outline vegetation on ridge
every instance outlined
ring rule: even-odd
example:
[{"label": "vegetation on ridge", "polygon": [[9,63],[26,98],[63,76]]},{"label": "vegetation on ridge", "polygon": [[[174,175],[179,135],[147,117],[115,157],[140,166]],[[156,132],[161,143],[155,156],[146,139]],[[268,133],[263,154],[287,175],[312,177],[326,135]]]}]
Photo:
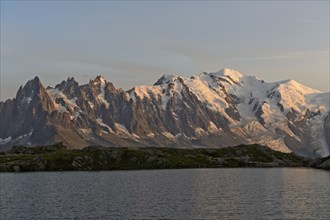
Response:
[{"label": "vegetation on ridge", "polygon": [[309,162],[307,159],[299,157],[291,153],[289,154],[274,151],[267,147],[258,145],[245,145],[216,149],[207,149],[203,148],[191,149],[165,148],[149,147],[151,148],[111,148],[96,146],[90,146],[80,150],[68,150],[63,144],[55,144],[55,145],[36,147],[27,147],[21,146],[15,147],[10,151],[0,153],[0,172],[27,171],[53,171],[86,170],[111,170],[134,169],[153,169],[176,168],[204,168],[227,167],[294,167],[307,166]]}]

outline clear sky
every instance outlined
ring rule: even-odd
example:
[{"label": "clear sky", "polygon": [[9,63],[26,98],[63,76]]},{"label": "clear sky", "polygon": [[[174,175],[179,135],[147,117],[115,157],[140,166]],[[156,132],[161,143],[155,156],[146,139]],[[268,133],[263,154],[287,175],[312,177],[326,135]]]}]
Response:
[{"label": "clear sky", "polygon": [[69,76],[74,76],[79,83],[87,83],[89,79],[101,74],[109,81],[113,82],[116,87],[121,87],[126,90],[136,85],[152,85],[162,74],[176,74],[188,76],[202,72],[214,72],[226,67],[236,69],[247,75],[254,75],[267,81],[274,81],[292,79],[311,87],[323,91],[329,91],[329,1],[232,1],[212,1],[206,2],[172,1],[168,2],[128,1],[1,1],[1,100],[15,97],[18,87],[37,75],[45,85],[53,86]]}]

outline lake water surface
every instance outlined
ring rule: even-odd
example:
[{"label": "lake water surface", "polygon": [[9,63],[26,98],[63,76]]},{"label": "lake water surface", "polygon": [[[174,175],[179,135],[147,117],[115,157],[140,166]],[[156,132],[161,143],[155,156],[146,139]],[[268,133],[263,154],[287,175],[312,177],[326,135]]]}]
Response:
[{"label": "lake water surface", "polygon": [[24,173],[0,173],[0,180],[0,210],[1,220],[8,219],[24,219],[69,218],[86,219],[90,218],[103,219],[224,219],[330,219],[330,172],[321,170],[298,168],[270,168],[266,169],[248,168],[227,169],[196,169],[162,170],[116,171],[88,172],[46,172]]}]

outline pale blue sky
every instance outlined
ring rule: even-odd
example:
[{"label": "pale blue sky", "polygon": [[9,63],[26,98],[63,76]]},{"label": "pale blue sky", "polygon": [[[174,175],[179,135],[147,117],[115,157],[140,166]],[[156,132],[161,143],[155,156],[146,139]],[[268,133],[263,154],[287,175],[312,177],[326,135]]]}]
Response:
[{"label": "pale blue sky", "polygon": [[117,87],[129,89],[135,85],[152,85],[162,74],[179,74],[185,76],[199,73],[203,71],[213,72],[226,67],[236,69],[244,74],[257,76],[269,82],[291,78],[306,85],[322,91],[329,91],[329,1],[264,1],[233,1],[205,2],[173,1],[169,2],[129,1],[123,2],[115,1],[1,1],[1,100],[14,97],[19,86],[38,74],[44,85],[53,86],[69,76],[75,77],[78,82],[85,83],[100,73]]}]

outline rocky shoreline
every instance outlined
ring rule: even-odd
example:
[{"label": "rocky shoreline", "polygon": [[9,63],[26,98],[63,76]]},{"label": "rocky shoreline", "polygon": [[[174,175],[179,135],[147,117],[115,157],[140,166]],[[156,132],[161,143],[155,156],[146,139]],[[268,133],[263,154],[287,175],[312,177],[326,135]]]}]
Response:
[{"label": "rocky shoreline", "polygon": [[27,147],[21,146],[15,147],[10,151],[0,153],[0,172],[48,171],[77,171],[116,170],[139,169],[160,169],[183,168],[206,168],[229,167],[311,167],[326,169],[330,167],[326,165],[330,160],[322,160],[312,161],[308,159],[297,156],[291,153],[289,154],[274,151],[267,147],[258,145],[246,145],[217,149],[192,148],[188,149],[172,148],[161,148],[157,147],[147,148],[118,148],[110,147],[90,146],[80,150],[69,150],[62,144],[37,147]]},{"label": "rocky shoreline", "polygon": [[321,169],[330,170],[330,156],[328,156],[328,157],[316,159],[311,162],[310,165],[310,166],[314,168]]}]

